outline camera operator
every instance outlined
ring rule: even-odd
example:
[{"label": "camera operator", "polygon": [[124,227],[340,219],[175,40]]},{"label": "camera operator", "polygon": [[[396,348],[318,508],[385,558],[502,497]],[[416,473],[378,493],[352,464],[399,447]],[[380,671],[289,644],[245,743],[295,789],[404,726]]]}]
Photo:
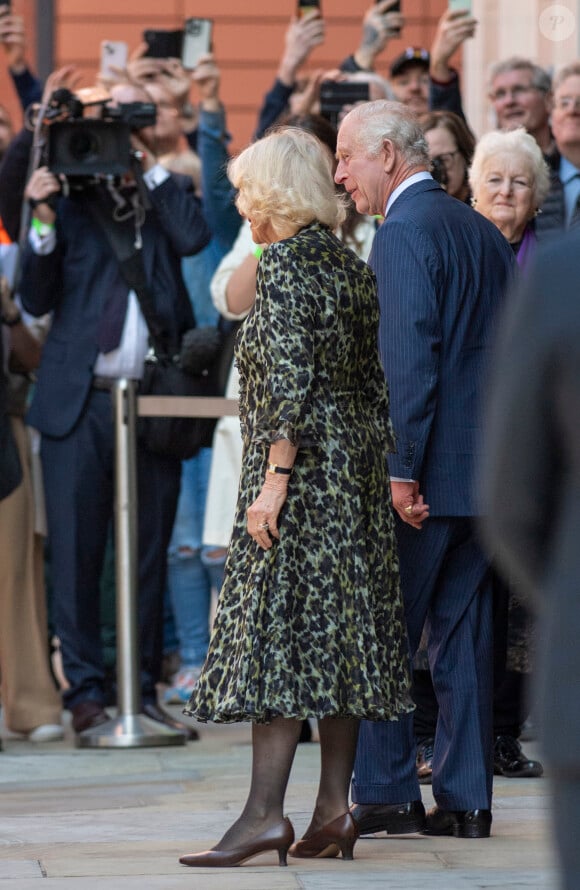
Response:
[{"label": "camera operator", "polygon": [[[158,164],[154,133],[148,128],[131,133],[130,142],[143,171],[126,175],[113,188],[110,180],[89,178],[83,187],[57,196],[62,182],[45,166],[33,172],[24,194],[34,208],[29,243],[23,255],[21,293],[24,307],[35,316],[52,310],[53,324],[44,348],[28,420],[42,433],[41,457],[43,463],[54,596],[54,627],[61,641],[64,671],[69,685],[63,700],[72,713],[72,726],[77,733],[105,722],[104,669],[99,629],[99,587],[108,527],[113,515],[114,439],[111,391],[117,377],[141,378],[149,333],[136,295],[123,280],[113,246],[90,208],[93,199],[110,208],[110,213],[131,220],[137,243],[141,238],[143,264],[156,315],[172,341],[178,344],[184,331],[195,324],[180,272],[180,257],[196,253],[208,243],[209,232],[189,180],[167,172]],[[180,483],[181,461],[150,453],[139,441],[137,460],[138,519],[138,605],[143,713],[196,739],[197,733],[174,720],[157,706],[156,685],[160,678],[162,646],[162,611],[167,551]],[[150,97],[139,87],[119,84],[110,91],[115,103],[148,102]]]}]

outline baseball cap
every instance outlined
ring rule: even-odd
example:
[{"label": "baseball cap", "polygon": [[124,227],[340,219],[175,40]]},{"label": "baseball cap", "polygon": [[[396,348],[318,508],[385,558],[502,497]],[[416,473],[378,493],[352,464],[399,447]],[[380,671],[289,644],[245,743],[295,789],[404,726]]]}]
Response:
[{"label": "baseball cap", "polygon": [[391,65],[389,74],[393,77],[401,73],[408,64],[421,64],[425,69],[429,69],[430,58],[429,53],[425,48],[409,47],[395,59]]}]

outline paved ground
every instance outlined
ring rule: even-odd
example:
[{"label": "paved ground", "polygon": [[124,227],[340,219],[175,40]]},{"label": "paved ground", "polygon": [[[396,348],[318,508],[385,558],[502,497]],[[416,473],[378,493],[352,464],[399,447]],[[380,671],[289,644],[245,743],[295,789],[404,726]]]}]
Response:
[{"label": "paved ground", "polygon": [[[549,836],[549,804],[545,780],[497,780],[495,790],[493,836],[488,840],[431,839],[419,836],[363,838],[356,846],[354,863],[340,860],[293,861],[289,868],[278,868],[275,852],[253,860],[237,870],[188,869],[178,864],[178,855],[210,847],[239,812],[247,790],[250,759],[249,727],[202,726],[200,741],[183,747],[144,749],[75,749],[70,729],[64,742],[41,745],[5,738],[0,760],[0,890],[197,890],[399,890],[513,890],[557,890]],[[317,744],[300,745],[286,805],[298,835],[306,827],[315,792],[319,751]],[[526,751],[534,756],[535,744],[526,742]],[[433,801],[428,787],[424,795],[426,805]]]}]

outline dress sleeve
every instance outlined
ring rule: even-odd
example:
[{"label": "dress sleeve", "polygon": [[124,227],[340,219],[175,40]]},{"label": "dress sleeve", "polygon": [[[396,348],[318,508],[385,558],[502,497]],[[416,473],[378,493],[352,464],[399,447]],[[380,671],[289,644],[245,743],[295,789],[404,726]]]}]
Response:
[{"label": "dress sleeve", "polygon": [[258,271],[256,309],[264,376],[263,382],[264,396],[257,408],[254,425],[254,439],[271,442],[285,437],[294,445],[299,445],[304,428],[310,428],[314,374],[314,344],[318,303],[316,282],[311,270],[311,264],[307,264],[297,251],[291,250],[288,244],[280,242],[269,247],[263,254]]}]

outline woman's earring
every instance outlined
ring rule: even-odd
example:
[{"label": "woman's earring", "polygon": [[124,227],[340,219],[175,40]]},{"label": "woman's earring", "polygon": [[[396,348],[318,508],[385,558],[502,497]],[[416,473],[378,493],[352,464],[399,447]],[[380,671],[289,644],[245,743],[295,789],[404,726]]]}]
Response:
[{"label": "woman's earring", "polygon": [[472,196],[470,200],[471,205],[474,210],[477,206],[477,200],[476,198]]}]

